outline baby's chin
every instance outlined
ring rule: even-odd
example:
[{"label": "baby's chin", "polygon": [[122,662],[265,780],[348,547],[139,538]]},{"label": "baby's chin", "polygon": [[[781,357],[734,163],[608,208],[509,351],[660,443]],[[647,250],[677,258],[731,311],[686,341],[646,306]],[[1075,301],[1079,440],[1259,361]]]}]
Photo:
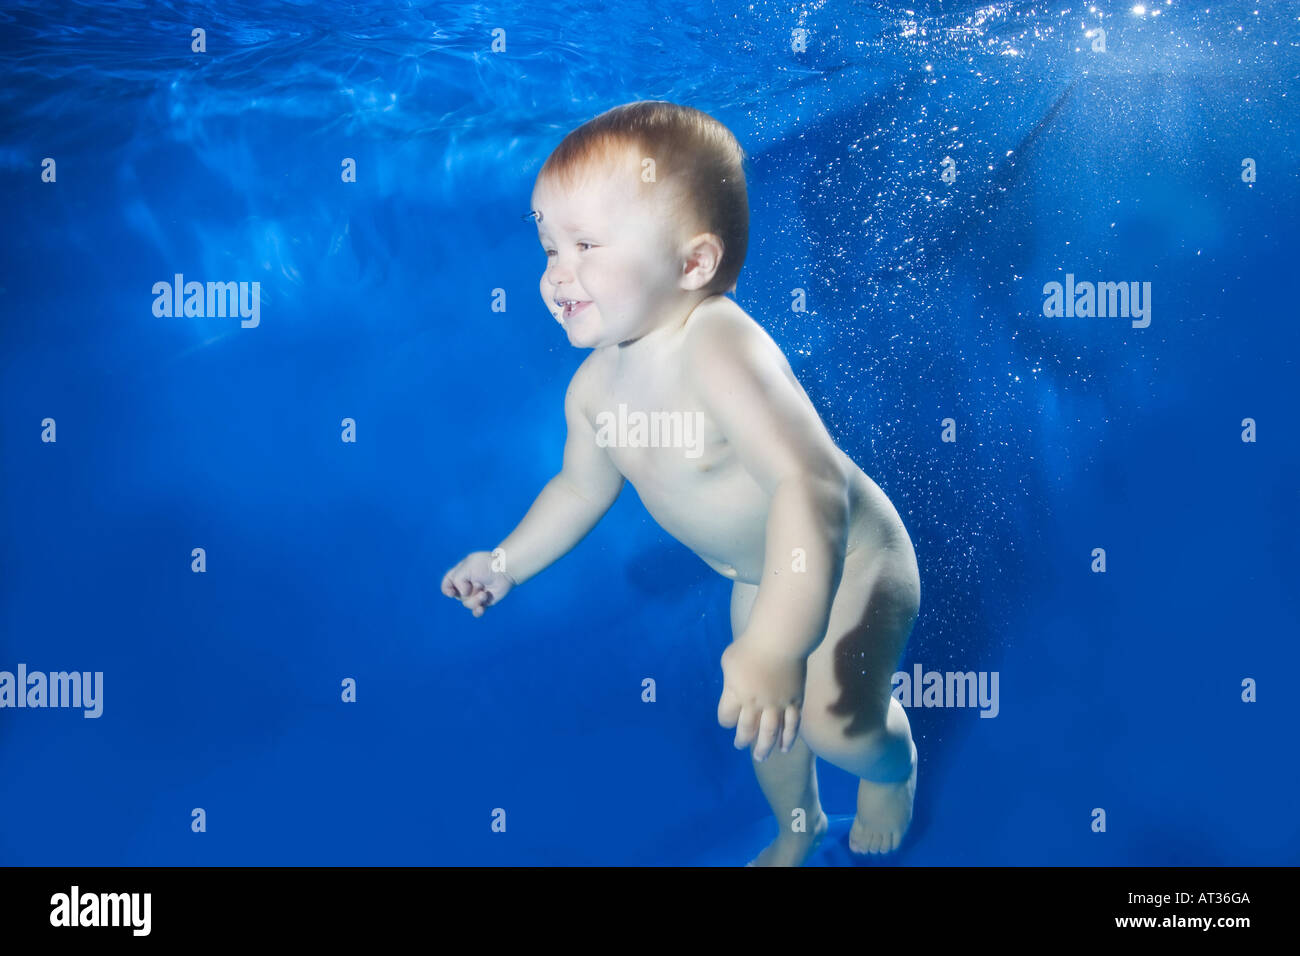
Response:
[{"label": "baby's chin", "polygon": [[567,325],[564,326],[570,345],[576,348],[589,349],[598,347],[601,344],[598,339],[587,331],[580,329],[575,329]]},{"label": "baby's chin", "polygon": [[[600,328],[599,323],[592,323],[585,312],[566,321],[562,316],[557,317],[557,321],[565,331],[571,345],[576,348],[595,348],[602,344],[600,340]],[[595,307],[589,306],[587,312]]]}]

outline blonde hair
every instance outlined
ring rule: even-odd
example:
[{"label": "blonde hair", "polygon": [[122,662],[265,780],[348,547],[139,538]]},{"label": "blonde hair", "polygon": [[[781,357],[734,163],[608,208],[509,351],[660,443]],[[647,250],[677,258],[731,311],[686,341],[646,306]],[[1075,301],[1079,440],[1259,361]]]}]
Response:
[{"label": "blonde hair", "polygon": [[[571,189],[590,172],[604,171],[632,151],[638,158],[637,176],[643,198],[655,184],[668,184],[673,188],[668,209],[691,227],[716,234],[723,241],[724,253],[715,276],[703,289],[711,295],[734,290],[747,253],[749,216],[743,149],[727,127],[700,110],[665,101],[651,100],[628,103],[608,110],[570,132],[547,158],[537,179],[549,178]],[[655,182],[647,184],[642,180],[639,165],[642,157],[654,159]]]}]

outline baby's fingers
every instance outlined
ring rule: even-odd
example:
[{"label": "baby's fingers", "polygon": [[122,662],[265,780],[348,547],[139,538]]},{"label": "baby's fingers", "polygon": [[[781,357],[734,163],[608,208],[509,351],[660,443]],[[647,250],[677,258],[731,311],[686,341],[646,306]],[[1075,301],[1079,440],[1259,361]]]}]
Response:
[{"label": "baby's fingers", "polygon": [[471,610],[475,617],[480,617],[484,614],[484,609],[492,603],[492,593],[486,589],[476,590],[476,592],[462,602],[465,607]]},{"label": "baby's fingers", "polygon": [[455,598],[459,598],[460,596],[457,586],[454,580],[453,574],[455,569],[448,571],[444,576],[441,583],[441,590],[444,595]]},{"label": "baby's fingers", "polygon": [[718,723],[725,728],[736,727],[741,711],[741,703],[730,687],[724,686],[719,702],[718,711]]},{"label": "baby's fingers", "polygon": [[459,565],[447,573],[443,580],[442,590],[447,596],[457,598],[462,600],[471,596],[475,587],[468,573],[461,571],[461,566]]},{"label": "baby's fingers", "polygon": [[744,706],[737,724],[737,731],[734,743],[735,749],[745,749],[754,741],[757,734],[760,718],[760,711],[752,706]]},{"label": "baby's fingers", "polygon": [[797,737],[801,719],[801,708],[797,705],[791,704],[785,708],[783,733],[781,741],[781,748],[783,752],[789,752]]},{"label": "baby's fingers", "polygon": [[763,709],[753,752],[754,759],[759,762],[765,760],[780,739],[783,710],[777,706]]}]

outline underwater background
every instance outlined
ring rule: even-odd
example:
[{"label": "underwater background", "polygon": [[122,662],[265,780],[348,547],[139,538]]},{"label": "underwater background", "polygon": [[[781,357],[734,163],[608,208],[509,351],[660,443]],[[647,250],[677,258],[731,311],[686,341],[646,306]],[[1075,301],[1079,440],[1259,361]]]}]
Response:
[{"label": "underwater background", "polygon": [[[899,670],[997,674],[997,708],[909,706],[920,759],[914,823],[897,854],[862,858],[846,849],[857,780],[820,761],[821,798],[834,827],[812,863],[830,865],[1246,865],[1300,863],[1296,759],[1300,545],[1295,251],[1300,235],[1300,11],[1294,3],[806,3],[541,3],[12,3],[0,10],[0,672],[102,672],[100,710],[0,707],[0,863],[24,865],[449,864],[735,865],[750,859],[776,832],[750,763],[716,719],[730,585],[651,521],[631,487],[577,549],[477,620],[438,592],[441,575],[468,551],[495,548],[561,464],[564,388],[581,359],[537,297],[545,258],[526,213],[536,171],[567,132],[611,106],[646,98],[690,104],[727,124],[749,154],[750,248],[734,297],[780,344],[836,441],[894,501],[919,554],[923,606]],[[1046,284],[1149,281],[1149,320],[1044,315]],[[154,285],[184,280],[258,283],[258,319],[156,315]]]}]

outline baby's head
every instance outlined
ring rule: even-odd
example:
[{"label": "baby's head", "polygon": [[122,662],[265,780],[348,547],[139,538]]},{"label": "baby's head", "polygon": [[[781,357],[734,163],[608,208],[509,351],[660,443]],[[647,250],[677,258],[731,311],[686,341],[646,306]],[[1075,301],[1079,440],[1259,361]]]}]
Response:
[{"label": "baby's head", "polygon": [[[532,197],[532,212],[548,263],[541,280],[541,295],[576,347],[593,348],[633,340],[665,323],[683,320],[700,300],[734,290],[747,250],[749,215],[742,148],[727,128],[699,110],[662,101],[641,101],[613,108],[569,133],[540,170]],[[556,304],[561,300],[581,303],[576,310]]]}]

